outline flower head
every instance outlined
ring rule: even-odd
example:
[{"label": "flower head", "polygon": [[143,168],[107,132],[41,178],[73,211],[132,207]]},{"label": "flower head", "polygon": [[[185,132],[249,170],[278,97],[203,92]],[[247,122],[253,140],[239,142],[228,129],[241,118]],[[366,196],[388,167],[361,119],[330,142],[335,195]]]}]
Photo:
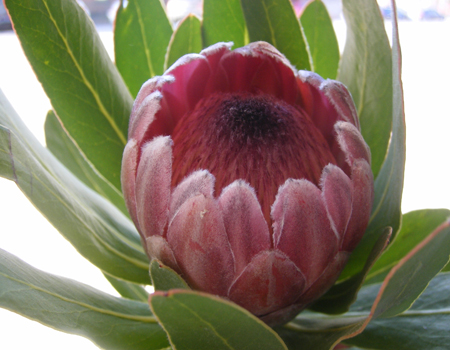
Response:
[{"label": "flower head", "polygon": [[360,133],[358,119],[352,99],[344,85],[336,81],[324,80],[315,73],[295,70],[281,53],[267,43],[259,42],[231,51],[229,44],[219,43],[204,50],[199,54],[187,55],[179,59],[163,76],[152,78],[143,85],[136,99],[130,119],[128,142],[124,152],[122,168],[122,186],[127,206],[144,242],[149,257],[158,259],[181,274],[192,288],[219,295],[239,304],[271,325],[284,323],[319,297],[333,284],[364,233],[369,219],[373,196],[373,179],[370,167],[370,152]]}]

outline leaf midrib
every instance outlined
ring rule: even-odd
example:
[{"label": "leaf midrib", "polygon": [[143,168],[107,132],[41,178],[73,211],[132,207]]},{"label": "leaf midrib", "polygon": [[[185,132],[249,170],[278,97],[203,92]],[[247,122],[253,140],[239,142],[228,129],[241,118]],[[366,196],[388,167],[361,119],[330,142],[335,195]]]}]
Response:
[{"label": "leaf midrib", "polygon": [[141,10],[139,6],[139,2],[135,0],[134,4],[136,7],[136,13],[138,18],[138,22],[141,33],[147,64],[150,73],[150,77],[152,77],[156,75],[152,62],[151,53],[149,48],[147,36],[145,30],[145,26],[143,21],[142,14]]},{"label": "leaf midrib", "polygon": [[271,18],[269,15],[268,8],[266,5],[265,1],[263,0],[262,2],[262,6],[264,10],[268,23],[268,25],[270,32],[272,42],[273,46],[277,47],[277,44],[274,31],[272,24]]},{"label": "leaf midrib", "polygon": [[51,12],[46,0],[42,0],[43,3],[47,11],[49,18],[53,24],[58,34],[63,42],[65,47],[77,70],[81,77],[82,81],[91,93],[94,98],[101,113],[105,118],[112,128],[117,135],[119,139],[124,145],[127,143],[127,139],[118,126],[113,118],[107,110],[103,104],[99,95],[85,75],[83,70],[81,66],[75,57],[69,45],[66,37],[64,36]]},{"label": "leaf midrib", "polygon": [[86,308],[99,313],[133,321],[141,322],[146,323],[157,323],[157,322],[154,316],[144,316],[128,315],[110,310],[104,309],[79,301],[61,295],[43,288],[39,287],[35,285],[13,277],[2,272],[0,272],[0,276],[13,281],[22,285],[26,286],[31,289],[42,292],[60,300]]},{"label": "leaf midrib", "polygon": [[219,339],[223,342],[225,346],[231,350],[237,350],[229,344],[228,341],[219,334],[213,325],[204,319],[192,309],[185,304],[175,298],[172,299],[181,306],[181,307],[186,309],[201,322],[205,324],[217,337]]}]

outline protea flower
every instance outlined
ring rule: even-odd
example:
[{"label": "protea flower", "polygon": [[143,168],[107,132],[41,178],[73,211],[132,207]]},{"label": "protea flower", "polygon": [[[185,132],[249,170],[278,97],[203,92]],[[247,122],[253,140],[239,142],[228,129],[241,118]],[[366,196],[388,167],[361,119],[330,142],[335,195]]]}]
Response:
[{"label": "protea flower", "polygon": [[136,99],[130,119],[128,141],[123,156],[122,183],[125,199],[132,218],[140,233],[149,257],[158,259],[178,272],[192,288],[224,297],[242,306],[272,326],[288,321],[333,285],[352,251],[361,239],[368,223],[373,197],[373,178],[370,167],[370,152],[360,133],[358,118],[351,96],[343,84],[306,71],[296,71],[282,54],[269,44],[258,42],[232,51],[229,44],[222,43],[211,46],[200,53],[183,56],[162,76],[152,78],[143,85]]}]

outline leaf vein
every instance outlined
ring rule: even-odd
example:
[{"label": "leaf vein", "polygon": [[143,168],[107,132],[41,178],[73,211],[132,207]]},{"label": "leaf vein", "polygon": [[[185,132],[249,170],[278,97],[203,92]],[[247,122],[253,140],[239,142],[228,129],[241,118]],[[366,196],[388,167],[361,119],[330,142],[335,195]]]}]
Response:
[{"label": "leaf vein", "polygon": [[61,300],[66,302],[89,309],[85,311],[78,311],[77,313],[92,311],[98,312],[103,314],[112,316],[128,320],[146,323],[157,323],[157,322],[154,316],[146,316],[128,315],[118,312],[110,310],[103,309],[89,304],[84,302],[78,301],[68,297],[66,297],[38,286],[13,277],[2,272],[0,272],[0,276],[13,281],[34,290],[44,293]]},{"label": "leaf vein", "polygon": [[225,346],[232,350],[236,350],[228,343],[228,341],[219,334],[211,323],[205,320],[198,314],[193,310],[190,308],[185,304],[174,298],[175,303],[176,302],[182,307],[186,309],[193,315],[201,322],[207,325],[218,338],[223,342]]},{"label": "leaf vein", "polygon": [[48,13],[48,17],[53,24],[65,46],[65,47],[75,66],[80,75],[83,82],[93,96],[97,104],[100,111],[108,122],[123,144],[124,146],[127,141],[124,135],[117,125],[113,118],[107,110],[104,105],[98,93],[94,88],[87,78],[80,64],[72,51],[68,41],[66,37],[62,32],[51,12],[48,6],[47,1],[49,0],[41,0],[46,8]]}]

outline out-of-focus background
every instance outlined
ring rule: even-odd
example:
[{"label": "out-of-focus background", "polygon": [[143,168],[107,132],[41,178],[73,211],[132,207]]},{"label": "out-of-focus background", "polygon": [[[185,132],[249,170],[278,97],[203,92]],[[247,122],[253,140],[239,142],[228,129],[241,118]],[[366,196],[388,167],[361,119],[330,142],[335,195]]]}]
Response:
[{"label": "out-of-focus background", "polygon": [[[450,15],[450,0],[397,0],[399,20],[412,20],[435,21],[443,20]],[[76,0],[86,11],[89,14],[96,24],[111,24],[114,20],[115,13],[120,3],[120,0]],[[188,13],[192,13],[201,17],[202,7],[202,0],[160,0],[166,4],[169,17],[175,24]],[[342,18],[342,7],[341,0],[322,0],[327,6],[330,14],[333,19],[337,19]],[[0,3],[0,30],[9,29],[11,28],[10,22],[2,3]],[[391,18],[390,0],[378,0],[384,18],[389,19]],[[291,0],[297,14],[301,14],[303,7],[311,0]],[[124,0],[125,5],[128,0]]]},{"label": "out-of-focus background", "polygon": [[[449,167],[447,159],[450,119],[450,0],[397,0],[400,20],[400,38],[403,54],[403,76],[407,130],[407,158],[403,205],[403,212],[424,208],[450,208],[450,194]],[[78,254],[75,250],[35,209],[13,183],[0,178],[0,248],[5,249],[41,270],[77,280],[117,296],[117,294],[97,269]],[[13,32],[2,2],[0,0],[0,88],[25,122],[41,142],[45,143],[43,127],[46,113],[51,106],[29,65]],[[76,336],[71,336],[55,331],[0,308],[0,335],[2,348],[12,350],[33,348],[58,349],[97,349],[89,340]],[[113,59],[113,20],[119,4],[118,0],[84,0],[79,2],[91,16],[109,53]],[[175,25],[188,12],[201,16],[202,3],[198,0],[168,0],[166,5],[169,16]],[[324,0],[332,17],[342,52],[345,42],[346,31],[340,0]],[[378,0],[384,19],[389,37],[391,32],[389,0]],[[295,10],[299,15],[307,0],[292,0]]]}]

